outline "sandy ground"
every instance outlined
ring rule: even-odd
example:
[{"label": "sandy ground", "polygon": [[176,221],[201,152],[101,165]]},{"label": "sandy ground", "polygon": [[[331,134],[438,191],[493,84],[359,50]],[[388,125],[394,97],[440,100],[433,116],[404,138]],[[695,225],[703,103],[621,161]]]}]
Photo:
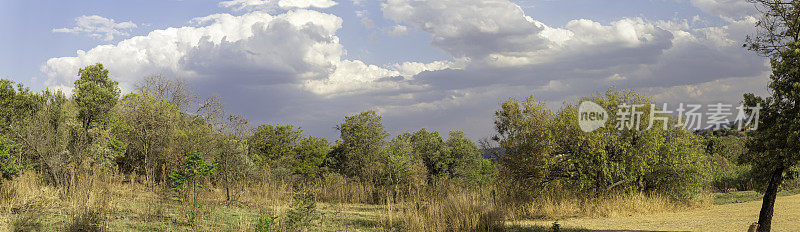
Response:
[{"label": "sandy ground", "polygon": [[[683,212],[665,213],[642,216],[636,216],[616,218],[597,218],[593,219],[585,218],[570,219],[559,221],[563,228],[584,228],[589,230],[610,231],[747,231],[748,227],[757,220],[761,205],[761,201],[721,205],[715,205],[710,207]],[[776,201],[775,212],[772,224],[773,231],[800,231],[800,194],[791,196],[779,197]],[[553,221],[525,221],[512,224],[547,226],[552,225]]]}]

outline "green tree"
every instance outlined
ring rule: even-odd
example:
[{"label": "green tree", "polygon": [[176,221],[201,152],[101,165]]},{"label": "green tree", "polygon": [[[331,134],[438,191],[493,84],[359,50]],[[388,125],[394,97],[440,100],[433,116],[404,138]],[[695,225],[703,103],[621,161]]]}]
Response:
[{"label": "green tree", "polygon": [[189,217],[189,223],[194,224],[197,220],[200,203],[198,198],[199,194],[199,191],[206,188],[202,181],[206,178],[214,174],[215,170],[215,165],[204,161],[202,153],[193,152],[185,157],[181,167],[172,170],[169,175],[171,189],[179,201],[183,202],[188,199],[190,208]]},{"label": "green tree", "polygon": [[12,141],[5,136],[0,135],[0,184],[4,180],[9,180],[14,177],[17,176],[21,167],[17,165],[15,157],[13,155],[15,152],[16,146],[13,141]]},{"label": "green tree", "polygon": [[451,165],[453,164],[453,160],[447,146],[445,144],[438,132],[432,131],[428,131],[425,127],[411,134],[410,138],[415,156],[420,157],[423,161],[431,178],[440,177],[449,177]]},{"label": "green tree", "polygon": [[375,111],[367,111],[356,115],[344,117],[346,121],[336,127],[340,134],[339,153],[332,158],[339,159],[335,161],[339,172],[345,175],[371,181],[378,182],[385,169],[385,139],[388,135],[381,122],[381,118]]},{"label": "green tree", "polygon": [[301,139],[299,143],[295,148],[293,163],[291,167],[293,173],[308,178],[319,173],[323,162],[326,156],[331,150],[327,142],[324,138],[309,136],[309,137]]},{"label": "green tree", "polygon": [[[548,185],[566,187],[579,192],[600,194],[614,190],[652,191],[665,192],[678,199],[691,198],[699,194],[706,180],[707,161],[703,155],[701,141],[699,137],[681,128],[669,127],[666,131],[661,128],[662,121],[654,121],[653,129],[645,130],[649,123],[650,100],[632,91],[617,91],[610,88],[606,93],[582,100],[595,102],[608,111],[608,118],[615,119],[620,105],[624,103],[629,105],[640,104],[647,107],[636,108],[642,113],[639,127],[618,129],[614,120],[609,120],[604,127],[592,132],[582,132],[577,124],[577,104],[566,104],[555,114],[551,113],[543,103],[535,101],[531,96],[521,103],[513,100],[502,103],[495,120],[498,134],[495,138],[503,149],[504,155],[500,157],[503,175],[522,181],[534,189],[544,189]],[[654,114],[661,118],[667,115]]]},{"label": "green tree", "polygon": [[93,123],[103,122],[108,117],[109,113],[116,104],[120,94],[117,82],[110,79],[108,75],[108,70],[105,69],[101,63],[88,66],[79,70],[79,79],[74,82],[75,86],[73,98],[77,104],[79,109],[78,117],[81,121],[86,131],[91,127]]},{"label": "green tree", "polygon": [[162,98],[148,95],[128,94],[122,98],[119,110],[121,121],[117,128],[117,134],[127,145],[127,155],[122,159],[123,169],[144,169],[135,171],[143,171],[147,178],[157,178],[165,173],[156,173],[162,170],[169,170],[168,163],[172,158],[166,156],[170,151],[177,135],[181,115],[178,107],[167,102]]},{"label": "green tree", "polygon": [[389,184],[394,185],[421,185],[426,177],[427,172],[422,160],[418,156],[414,154],[414,149],[411,140],[411,133],[405,133],[397,136],[387,143],[387,179]]},{"label": "green tree", "polygon": [[497,134],[492,139],[498,142],[503,153],[498,160],[502,166],[502,172],[506,178],[512,178],[521,188],[538,188],[548,180],[548,162],[552,158],[553,140],[551,132],[548,128],[552,117],[552,113],[543,102],[537,102],[531,95],[522,102],[512,98],[500,104],[500,109],[496,111],[494,123]]},{"label": "green tree", "polygon": [[[259,125],[250,137],[248,142],[251,156],[255,163],[263,168],[265,172],[276,172],[274,169],[286,168],[283,165],[292,157],[298,143],[302,137],[302,131],[295,128],[291,125],[276,126],[270,125]],[[279,169],[277,172],[281,173]]]},{"label": "green tree", "polygon": [[744,95],[744,103],[751,107],[763,107],[758,118],[752,118],[756,120],[760,119],[757,130],[751,132],[752,139],[747,145],[751,155],[741,161],[753,165],[753,171],[758,183],[767,183],[766,188],[759,186],[765,191],[758,222],[759,226],[758,231],[770,231],[776,196],[787,171],[799,164],[800,160],[800,115],[800,61],[800,14],[800,1],[794,0],[751,0],[762,13],[757,25],[759,29],[753,37],[748,36],[746,47],[770,59],[772,73],[770,77],[771,81],[769,86],[771,90],[770,96],[764,98],[749,94]]},{"label": "green tree", "polygon": [[451,162],[447,163],[449,176],[469,183],[482,184],[488,183],[493,179],[494,169],[490,162],[482,157],[482,153],[474,142],[465,136],[463,132],[458,130],[449,132],[449,137],[445,143],[450,154]]},{"label": "green tree", "polygon": [[13,126],[20,126],[24,124],[23,120],[31,116],[40,109],[41,95],[37,95],[32,92],[21,84],[16,85],[16,90],[13,81],[5,79],[0,79],[0,133],[9,133]]}]

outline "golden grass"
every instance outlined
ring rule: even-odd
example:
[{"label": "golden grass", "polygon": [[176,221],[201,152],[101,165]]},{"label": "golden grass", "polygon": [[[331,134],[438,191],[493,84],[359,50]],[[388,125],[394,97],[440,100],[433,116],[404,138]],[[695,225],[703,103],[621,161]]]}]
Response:
[{"label": "golden grass", "polygon": [[71,178],[70,188],[56,188],[43,182],[41,176],[31,170],[0,186],[0,232],[15,222],[23,222],[32,215],[39,215],[45,230],[60,230],[77,215],[88,210],[99,212],[103,221],[102,227],[109,230],[154,230],[253,231],[258,218],[266,215],[285,216],[297,188],[306,188],[314,193],[321,215],[315,226],[320,230],[374,231],[387,230],[418,231],[496,231],[505,229],[505,222],[529,219],[552,219],[618,217],[686,210],[699,205],[674,202],[665,197],[640,193],[622,193],[601,197],[585,198],[555,193],[528,199],[509,197],[501,187],[467,188],[448,183],[422,188],[380,188],[373,185],[336,176],[298,186],[288,182],[276,181],[242,184],[234,202],[225,202],[225,191],[214,187],[201,192],[202,205],[200,219],[196,225],[186,224],[185,206],[169,198],[169,190],[162,185],[152,183],[124,182],[117,176],[99,171],[94,175],[76,175]]},{"label": "golden grass", "polygon": [[581,217],[595,218],[604,217],[615,217],[678,211],[691,208],[707,206],[711,204],[710,194],[704,194],[698,201],[677,202],[665,196],[656,194],[650,194],[639,192],[625,192],[593,197],[585,197],[566,194],[549,194],[516,204],[515,210],[509,211],[509,218],[517,220],[528,219],[559,219]]}]

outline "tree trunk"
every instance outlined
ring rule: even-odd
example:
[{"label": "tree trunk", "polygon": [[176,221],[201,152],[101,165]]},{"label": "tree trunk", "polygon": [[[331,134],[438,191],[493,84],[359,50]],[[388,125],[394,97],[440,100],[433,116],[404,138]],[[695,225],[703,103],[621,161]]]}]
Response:
[{"label": "tree trunk", "polygon": [[783,167],[777,167],[771,175],[768,186],[765,192],[763,199],[762,206],[759,217],[758,224],[758,232],[769,232],[771,229],[771,223],[773,215],[775,201],[777,196],[777,192],[778,188],[782,181],[782,177],[784,169]]}]

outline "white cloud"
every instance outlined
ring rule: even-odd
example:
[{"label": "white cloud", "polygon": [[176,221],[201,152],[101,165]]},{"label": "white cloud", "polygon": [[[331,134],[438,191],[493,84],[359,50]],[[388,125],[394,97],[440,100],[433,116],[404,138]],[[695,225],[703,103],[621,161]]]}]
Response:
[{"label": "white cloud", "polygon": [[279,0],[279,6],[284,9],[293,8],[308,8],[312,7],[317,8],[329,8],[338,4],[332,0]]},{"label": "white cloud", "polygon": [[703,11],[707,13],[712,15],[721,17],[726,18],[738,19],[747,16],[753,16],[757,11],[754,4],[746,1],[748,0],[690,0],[691,4]]},{"label": "white cloud", "polygon": [[332,0],[278,0],[280,1],[272,0],[231,0],[227,1],[219,2],[219,6],[233,9],[237,11],[256,11],[260,10],[273,11],[279,8],[284,9],[292,9],[299,8],[303,9],[308,8],[329,8],[338,4]]},{"label": "white cloud", "polygon": [[298,9],[274,16],[261,11],[252,12],[239,16],[227,14],[216,14],[191,20],[199,27],[171,28],[153,31],[145,36],[138,36],[122,41],[115,45],[102,45],[87,51],[78,51],[76,56],[49,59],[41,68],[47,77],[45,86],[65,86],[74,82],[76,73],[79,68],[99,62],[106,65],[115,79],[119,81],[124,89],[128,89],[143,76],[158,72],[189,79],[210,79],[228,76],[229,81],[239,81],[254,85],[291,84],[316,94],[328,96],[374,91],[382,89],[399,89],[402,80],[380,81],[384,78],[397,77],[409,78],[423,71],[448,68],[448,62],[434,62],[429,64],[411,63],[386,68],[354,60],[342,60],[344,50],[335,33],[342,27],[342,20],[337,16],[310,10]]},{"label": "white cloud", "polygon": [[[193,19],[195,25],[158,30],[122,41],[115,45],[102,45],[87,51],[80,51],[74,56],[49,59],[41,68],[48,78],[45,84],[52,87],[71,86],[78,68],[98,62],[104,63],[125,88],[143,76],[158,72],[188,79],[203,89],[216,91],[240,104],[240,109],[260,119],[290,123],[302,120],[313,124],[312,132],[331,127],[341,116],[361,110],[376,109],[387,115],[386,123],[399,119],[404,129],[424,126],[437,128],[464,129],[476,139],[491,128],[491,112],[501,100],[535,93],[538,99],[556,103],[591,94],[612,84],[622,88],[642,89],[659,100],[687,96],[703,97],[734,96],[756,84],[763,86],[764,60],[741,48],[741,41],[752,28],[755,17],[727,17],[721,26],[699,27],[684,20],[652,21],[644,17],[624,18],[605,23],[584,19],[575,19],[560,27],[549,26],[524,13],[520,7],[505,0],[458,1],[388,0],[382,7],[384,17],[395,22],[397,26],[382,29],[385,34],[397,35],[419,30],[432,36],[431,45],[453,56],[449,61],[411,61],[392,64],[372,64],[359,60],[345,59],[347,52],[338,37],[343,21],[335,15],[301,8],[326,6],[320,3],[292,3],[292,9],[280,14],[266,13],[283,8],[276,1],[235,0],[219,3],[222,7],[251,12],[241,15],[219,14]],[[357,12],[357,17],[375,16],[374,12]],[[705,90],[717,85],[728,86],[717,91]]]},{"label": "white cloud", "polygon": [[403,25],[394,25],[388,32],[389,35],[392,36],[401,36],[407,34],[409,31],[408,27]]},{"label": "white cloud", "polygon": [[101,39],[108,41],[113,40],[115,36],[128,36],[128,31],[133,28],[137,28],[137,25],[130,21],[117,23],[114,19],[105,18],[97,15],[88,16],[84,15],[79,17],[75,18],[75,22],[76,26],[72,28],[65,28],[53,29],[52,32],[59,33],[81,33],[86,34],[94,38]]}]

